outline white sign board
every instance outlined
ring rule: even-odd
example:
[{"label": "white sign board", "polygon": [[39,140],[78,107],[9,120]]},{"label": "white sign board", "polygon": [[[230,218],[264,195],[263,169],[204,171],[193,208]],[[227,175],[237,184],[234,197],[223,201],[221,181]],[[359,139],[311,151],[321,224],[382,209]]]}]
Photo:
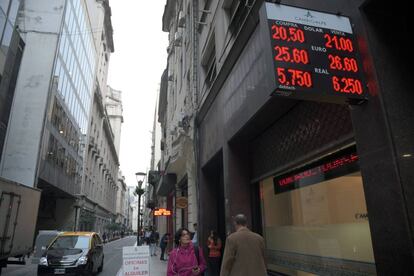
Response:
[{"label": "white sign board", "polygon": [[278,20],[300,24],[317,27],[341,31],[347,33],[352,34],[352,27],[349,18],[342,16],[310,10],[289,6],[277,4],[270,3],[266,3],[266,8],[268,19]]},{"label": "white sign board", "polygon": [[149,246],[131,246],[129,247],[123,247],[123,271],[122,276],[150,276],[150,267]]}]

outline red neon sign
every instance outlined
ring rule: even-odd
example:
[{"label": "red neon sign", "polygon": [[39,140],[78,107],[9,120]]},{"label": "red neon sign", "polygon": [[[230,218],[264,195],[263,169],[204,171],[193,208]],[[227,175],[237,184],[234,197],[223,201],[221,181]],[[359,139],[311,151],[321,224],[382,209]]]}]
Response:
[{"label": "red neon sign", "polygon": [[354,165],[359,160],[357,153],[352,153],[322,164],[318,166],[296,173],[290,175],[286,175],[279,177],[274,177],[275,192],[278,193],[287,191],[320,182],[322,179],[326,180],[339,176],[335,174],[335,170],[347,167],[349,165]]},{"label": "red neon sign", "polygon": [[[274,83],[272,87],[272,95],[303,100],[314,100],[320,102],[359,104],[367,99],[368,93],[363,76],[363,68],[354,34],[349,19],[344,16],[336,17],[337,24],[332,21],[323,26],[316,27],[308,24],[308,18],[302,19],[303,15],[310,12],[301,8],[265,2],[262,14],[267,20],[260,26],[267,27],[267,39],[271,48],[266,53],[266,58],[272,58]],[[320,13],[321,17],[331,18],[332,14],[326,13]],[[291,16],[282,16],[287,9],[291,12]],[[292,15],[297,13],[297,17]]]},{"label": "red neon sign", "polygon": [[154,216],[169,216],[171,215],[171,211],[163,208],[158,208],[160,209],[155,209],[154,212]]}]

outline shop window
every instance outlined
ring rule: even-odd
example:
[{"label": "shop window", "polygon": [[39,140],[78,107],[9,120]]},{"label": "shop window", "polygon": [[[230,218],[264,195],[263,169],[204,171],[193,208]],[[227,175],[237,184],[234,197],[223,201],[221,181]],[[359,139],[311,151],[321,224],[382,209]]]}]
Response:
[{"label": "shop window", "polygon": [[270,177],[260,182],[260,190],[263,219],[263,227],[268,259],[268,269],[292,275],[298,275],[305,272],[316,274],[330,275],[343,274],[375,274],[375,265],[369,224],[362,179],[358,166],[356,154],[351,154],[311,167],[278,177]]}]

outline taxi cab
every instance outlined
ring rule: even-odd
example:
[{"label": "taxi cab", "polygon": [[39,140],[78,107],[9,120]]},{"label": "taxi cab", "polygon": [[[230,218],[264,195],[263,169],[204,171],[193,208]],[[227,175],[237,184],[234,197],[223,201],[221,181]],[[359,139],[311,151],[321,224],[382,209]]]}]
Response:
[{"label": "taxi cab", "polygon": [[39,261],[37,273],[39,275],[92,275],[103,270],[104,259],[103,246],[102,240],[98,234],[94,232],[62,232],[52,241],[43,254]]}]

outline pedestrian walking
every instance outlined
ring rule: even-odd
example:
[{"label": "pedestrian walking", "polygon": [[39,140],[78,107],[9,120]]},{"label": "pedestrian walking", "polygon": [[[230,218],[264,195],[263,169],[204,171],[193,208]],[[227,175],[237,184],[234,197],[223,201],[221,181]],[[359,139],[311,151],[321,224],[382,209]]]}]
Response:
[{"label": "pedestrian walking", "polygon": [[221,240],[218,236],[217,232],[213,230],[210,231],[210,236],[208,237],[207,246],[209,248],[208,261],[209,267],[208,272],[208,276],[219,276],[220,274],[221,252],[222,244]]},{"label": "pedestrian walking", "polygon": [[206,268],[206,264],[201,248],[194,246],[191,240],[190,235],[190,231],[185,228],[181,228],[176,232],[174,240],[176,246],[171,252],[168,261],[167,276],[186,276],[203,275]]},{"label": "pedestrian walking", "polygon": [[164,262],[165,258],[164,256],[169,240],[170,235],[171,234],[167,233],[162,236],[164,237],[162,237],[159,245],[161,250],[160,260],[163,260]]},{"label": "pedestrian walking", "polygon": [[156,250],[159,239],[159,234],[156,230],[155,228],[151,227],[150,233],[151,232],[149,240],[150,240],[150,252],[151,256],[157,256],[156,254]]},{"label": "pedestrian walking", "polygon": [[104,244],[105,243],[107,242],[107,235],[105,231],[102,236]]},{"label": "pedestrian walking", "polygon": [[264,239],[259,235],[251,231],[247,227],[247,220],[246,216],[242,214],[238,214],[233,219],[233,223],[237,232],[230,234],[227,238],[221,268],[220,276],[263,276],[267,275],[264,254],[265,245],[264,244]]},{"label": "pedestrian walking", "polygon": [[145,244],[149,246],[150,245],[150,241],[151,231],[150,229],[146,229],[144,233],[144,238]]}]

